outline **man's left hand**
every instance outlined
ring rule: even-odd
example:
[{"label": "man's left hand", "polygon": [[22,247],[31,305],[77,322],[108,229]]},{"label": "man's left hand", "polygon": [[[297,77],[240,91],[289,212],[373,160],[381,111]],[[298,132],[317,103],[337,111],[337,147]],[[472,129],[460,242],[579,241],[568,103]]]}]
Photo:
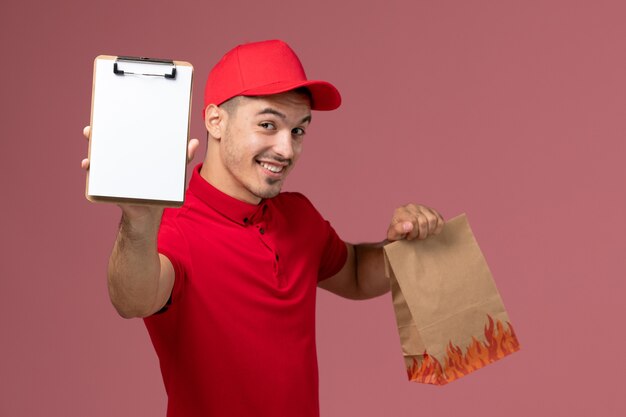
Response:
[{"label": "man's left hand", "polygon": [[418,239],[425,239],[429,236],[438,234],[442,231],[444,224],[444,219],[436,210],[422,205],[409,204],[396,209],[387,233],[387,241],[393,241],[405,239],[409,240]]}]

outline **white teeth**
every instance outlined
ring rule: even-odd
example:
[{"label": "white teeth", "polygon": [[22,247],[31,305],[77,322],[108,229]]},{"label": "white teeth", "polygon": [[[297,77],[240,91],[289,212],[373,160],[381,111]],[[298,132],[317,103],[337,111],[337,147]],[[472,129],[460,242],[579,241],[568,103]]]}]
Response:
[{"label": "white teeth", "polygon": [[260,165],[266,169],[274,173],[278,173],[282,171],[283,167],[281,166],[276,166],[268,164],[264,162],[260,162]]}]

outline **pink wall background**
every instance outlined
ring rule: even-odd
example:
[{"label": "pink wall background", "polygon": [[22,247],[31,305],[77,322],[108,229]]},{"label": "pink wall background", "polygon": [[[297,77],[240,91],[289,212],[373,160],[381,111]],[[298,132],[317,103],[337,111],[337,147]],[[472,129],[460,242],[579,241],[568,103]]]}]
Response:
[{"label": "pink wall background", "polygon": [[298,52],[310,77],[332,80],[343,92],[344,105],[334,113],[316,113],[300,164],[287,187],[305,192],[347,241],[381,240],[396,205],[412,201],[437,207],[448,219],[465,211],[489,263],[522,344],[522,351],[443,388],[407,383],[389,296],[366,302],[351,302],[320,292],[317,312],[322,416],[348,416],[620,416],[626,414],[623,375],[626,370],[624,325],[626,284],[624,167],[626,120],[626,5],[621,1],[346,1],[200,2],[187,0],[59,1],[3,0],[0,13],[1,83],[0,163],[2,191],[0,286],[0,416],[162,416],[165,412],[165,396],[155,355],[141,320],[121,320],[109,304],[104,274],[120,211],[114,206],[90,204],[83,197],[85,176],[79,165],[88,148],[80,132],[89,120],[93,58],[100,53],[176,58],[194,63],[196,72],[192,135],[204,138],[199,112],[206,72],[226,50],[242,42],[282,37]]}]

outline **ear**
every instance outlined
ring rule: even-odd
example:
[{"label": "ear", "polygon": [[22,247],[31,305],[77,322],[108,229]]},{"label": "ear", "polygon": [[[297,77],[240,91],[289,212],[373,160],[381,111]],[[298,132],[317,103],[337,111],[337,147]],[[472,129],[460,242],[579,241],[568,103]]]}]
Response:
[{"label": "ear", "polygon": [[205,110],[205,126],[210,136],[218,140],[221,139],[222,134],[225,128],[225,124],[227,120],[227,112],[217,106],[211,103]]}]

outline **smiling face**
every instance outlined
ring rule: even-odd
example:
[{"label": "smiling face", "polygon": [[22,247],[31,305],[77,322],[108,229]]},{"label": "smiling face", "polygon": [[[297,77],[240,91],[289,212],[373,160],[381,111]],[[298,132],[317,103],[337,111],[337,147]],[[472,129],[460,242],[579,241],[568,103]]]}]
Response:
[{"label": "smiling face", "polygon": [[307,95],[294,91],[274,95],[258,97],[238,97],[220,108],[213,106],[207,107],[206,122],[210,137],[206,163],[201,174],[214,186],[227,194],[240,200],[256,204],[263,198],[271,198],[279,193],[286,177],[293,168],[302,150],[303,139],[311,119],[310,99]]}]

